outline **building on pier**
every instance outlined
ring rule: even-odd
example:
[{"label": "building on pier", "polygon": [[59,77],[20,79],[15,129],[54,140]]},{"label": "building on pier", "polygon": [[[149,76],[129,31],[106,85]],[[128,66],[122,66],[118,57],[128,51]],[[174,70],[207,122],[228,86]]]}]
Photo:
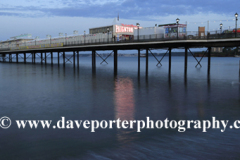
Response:
[{"label": "building on pier", "polygon": [[134,29],[137,29],[137,26],[132,24],[125,24],[121,23],[116,19],[114,19],[113,25],[104,26],[100,27],[90,28],[89,31],[90,34],[97,34],[101,33],[106,34],[110,33],[112,37],[109,38],[113,38],[116,41],[125,40],[129,40],[133,39],[134,31]]},{"label": "building on pier", "polygon": [[171,24],[155,25],[155,27],[142,27],[138,29],[139,28],[134,28],[134,37],[137,37],[137,35],[139,39],[146,39],[169,38],[175,38],[177,37],[182,38],[186,36],[187,36],[187,30],[186,32],[187,26],[186,24],[181,24],[171,23]]},{"label": "building on pier", "polygon": [[3,41],[0,41],[0,48],[2,49],[7,48],[5,49],[13,47],[18,47],[23,44],[25,44],[29,41],[33,40],[34,39],[22,38],[20,39],[15,39]]}]

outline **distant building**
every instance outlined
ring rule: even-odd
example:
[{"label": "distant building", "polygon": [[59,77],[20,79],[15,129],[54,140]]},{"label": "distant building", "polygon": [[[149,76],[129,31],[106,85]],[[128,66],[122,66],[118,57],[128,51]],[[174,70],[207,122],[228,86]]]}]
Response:
[{"label": "distant building", "polygon": [[198,36],[201,37],[205,37],[205,27],[198,27]]},{"label": "distant building", "polygon": [[223,47],[212,47],[211,50],[211,52],[223,52]]},{"label": "distant building", "polygon": [[19,47],[19,45],[32,40],[34,39],[29,39],[25,38],[27,39],[21,38],[23,39],[17,39],[2,41],[0,41],[0,48],[2,49],[6,48],[17,47],[15,46]]}]

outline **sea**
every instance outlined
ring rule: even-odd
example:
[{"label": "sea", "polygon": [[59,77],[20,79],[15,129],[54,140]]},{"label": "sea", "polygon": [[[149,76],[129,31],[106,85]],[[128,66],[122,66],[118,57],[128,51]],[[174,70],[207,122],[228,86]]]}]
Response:
[{"label": "sea", "polygon": [[156,66],[157,62],[153,56],[149,57],[149,70],[147,76],[145,71],[146,57],[141,58],[140,76],[138,76],[138,68],[137,57],[118,57],[118,74],[114,76],[113,59],[111,55],[103,64],[101,58],[97,57],[95,74],[92,71],[91,56],[80,57],[80,68],[73,67],[72,59],[63,67],[62,63],[58,66],[56,57],[54,57],[54,64],[50,65],[50,58],[47,59],[48,64],[40,64],[40,58],[36,59],[37,64],[31,64],[31,57],[27,60],[27,64],[21,63],[0,63],[0,117],[8,116],[11,120],[11,126],[6,129],[0,128],[0,160],[106,160],[138,160],[173,159],[183,160],[188,159],[224,159],[240,159],[240,129],[227,127],[223,132],[218,128],[211,127],[204,132],[202,128],[188,128],[183,132],[179,132],[178,128],[145,128],[138,132],[136,126],[132,128],[98,128],[92,133],[91,129],[79,128],[42,128],[39,124],[38,128],[18,128],[17,120],[52,120],[53,125],[64,117],[65,121],[86,120],[106,121],[119,119],[124,120],[141,120],[146,121],[147,116],[154,121],[167,119],[171,121],[186,120],[200,121],[213,119],[229,121],[229,125],[240,119],[240,91],[239,58],[231,57],[211,57],[211,67],[209,76],[207,70],[208,60],[205,56],[201,62],[202,67],[196,66],[197,62],[193,57],[189,56],[187,74],[184,73],[184,56],[172,56],[171,73],[168,69],[168,55],[161,62],[162,66]]}]

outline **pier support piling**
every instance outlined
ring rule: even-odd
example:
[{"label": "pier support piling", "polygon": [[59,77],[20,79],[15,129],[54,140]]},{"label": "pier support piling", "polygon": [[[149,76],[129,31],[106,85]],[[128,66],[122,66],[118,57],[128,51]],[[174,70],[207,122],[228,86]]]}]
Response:
[{"label": "pier support piling", "polygon": [[26,53],[24,53],[24,62],[26,65]]},{"label": "pier support piling", "polygon": [[79,69],[79,51],[77,51],[77,69]]},{"label": "pier support piling", "polygon": [[12,63],[12,54],[9,54],[9,62]]},{"label": "pier support piling", "polygon": [[33,61],[34,59],[34,64],[36,64],[36,53],[33,53],[33,59],[34,57]]},{"label": "pier support piling", "polygon": [[63,53],[63,67],[65,67],[65,50]]},{"label": "pier support piling", "polygon": [[43,53],[41,51],[41,64],[43,64]]},{"label": "pier support piling", "polygon": [[34,62],[33,57],[33,53],[31,53],[32,57],[32,65]]},{"label": "pier support piling", "polygon": [[169,76],[171,76],[171,52],[172,48],[169,48]]},{"label": "pier support piling", "polygon": [[208,75],[210,75],[210,70],[211,56],[211,47],[208,47]]},{"label": "pier support piling", "polygon": [[114,50],[114,76],[118,75],[117,74],[118,68],[118,59],[117,50]]},{"label": "pier support piling", "polygon": [[45,51],[45,66],[47,63],[47,53]]},{"label": "pier support piling", "polygon": [[16,53],[16,63],[20,62],[18,60],[18,53]]},{"label": "pier support piling", "polygon": [[53,65],[53,52],[51,52],[51,65]]},{"label": "pier support piling", "polygon": [[73,67],[75,70],[75,59],[76,55],[75,51],[73,51]]},{"label": "pier support piling", "polygon": [[138,49],[138,76],[140,79],[140,49]]},{"label": "pier support piling", "polygon": [[146,78],[148,75],[148,52],[149,54],[148,50],[149,50],[147,47],[146,52]]},{"label": "pier support piling", "polygon": [[60,64],[60,53],[59,51],[57,57],[58,55],[58,68]]},{"label": "pier support piling", "polygon": [[95,73],[96,71],[96,51],[94,50],[92,50],[92,72]]},{"label": "pier support piling", "polygon": [[189,48],[185,47],[185,57],[184,68],[184,72],[185,78],[187,75],[187,71],[188,57],[188,49]]}]

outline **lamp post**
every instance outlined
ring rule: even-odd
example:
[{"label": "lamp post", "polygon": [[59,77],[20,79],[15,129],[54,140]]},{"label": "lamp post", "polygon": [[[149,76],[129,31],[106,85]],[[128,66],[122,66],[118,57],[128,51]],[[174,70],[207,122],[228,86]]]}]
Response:
[{"label": "lamp post", "polygon": [[139,40],[139,28],[140,24],[138,23],[136,23],[136,25],[138,28],[138,42]]},{"label": "lamp post", "polygon": [[178,18],[176,19],[177,27],[177,40],[178,38],[178,26],[180,19]]},{"label": "lamp post", "polygon": [[67,33],[65,33],[65,42],[67,46]]},{"label": "lamp post", "polygon": [[85,43],[85,37],[86,31],[84,29],[84,45]]},{"label": "lamp post", "polygon": [[237,36],[237,23],[238,17],[237,19],[238,15],[236,12],[235,14],[236,21],[235,26],[235,39]]},{"label": "lamp post", "polygon": [[222,32],[222,28],[223,24],[221,22],[220,27],[220,35]]},{"label": "lamp post", "polygon": [[107,34],[108,44],[109,42],[109,26],[107,29]]}]

